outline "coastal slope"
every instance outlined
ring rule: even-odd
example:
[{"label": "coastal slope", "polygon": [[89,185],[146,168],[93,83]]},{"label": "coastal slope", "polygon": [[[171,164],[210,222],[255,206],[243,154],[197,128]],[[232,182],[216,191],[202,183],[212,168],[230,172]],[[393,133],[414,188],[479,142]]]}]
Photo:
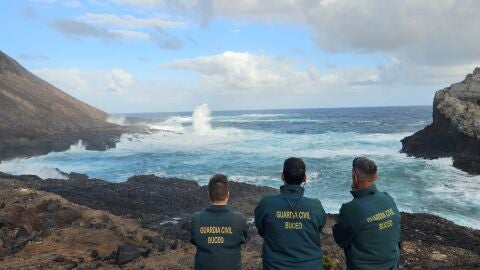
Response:
[{"label": "coastal slope", "polygon": [[458,168],[472,174],[480,174],[480,68],[476,67],[472,74],[468,74],[462,82],[456,83],[446,88],[436,92],[433,104],[433,122],[422,130],[402,140],[402,152],[412,156],[431,159],[443,157],[453,157],[454,162],[453,165]]},{"label": "coastal slope", "polygon": [[31,73],[8,55],[0,51],[0,160],[10,158],[45,154],[51,151],[62,151],[82,139],[89,150],[102,150],[115,145],[115,141],[121,132],[121,127],[106,122],[107,113],[80,101],[60,90]]}]

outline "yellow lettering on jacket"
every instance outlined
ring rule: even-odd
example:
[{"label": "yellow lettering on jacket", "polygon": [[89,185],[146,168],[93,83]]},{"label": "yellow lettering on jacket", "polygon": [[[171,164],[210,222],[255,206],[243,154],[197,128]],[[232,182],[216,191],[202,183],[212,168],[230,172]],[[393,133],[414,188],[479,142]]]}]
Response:
[{"label": "yellow lettering on jacket", "polygon": [[395,213],[393,209],[391,208],[390,208],[386,210],[375,214],[372,216],[367,218],[367,222],[371,222],[380,221],[389,217],[393,216]]},{"label": "yellow lettering on jacket", "polygon": [[277,211],[276,214],[276,218],[279,219],[306,219],[310,220],[310,212],[306,211]]},{"label": "yellow lettering on jacket", "polygon": [[228,226],[205,226],[199,228],[199,232],[202,234],[232,234],[232,227]]},{"label": "yellow lettering on jacket", "polygon": [[392,220],[388,220],[388,221],[380,223],[379,224],[379,230],[384,230],[389,228],[393,226],[393,222]]},{"label": "yellow lettering on jacket", "polygon": [[303,226],[302,222],[285,222],[285,229],[288,230],[302,230]]},{"label": "yellow lettering on jacket", "polygon": [[207,243],[210,244],[223,244],[224,242],[224,237],[216,236],[214,237],[208,237],[207,239]]}]

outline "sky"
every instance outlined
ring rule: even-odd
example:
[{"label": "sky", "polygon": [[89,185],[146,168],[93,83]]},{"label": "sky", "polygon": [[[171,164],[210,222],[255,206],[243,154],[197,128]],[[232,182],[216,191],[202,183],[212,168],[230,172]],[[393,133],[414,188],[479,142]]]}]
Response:
[{"label": "sky", "polygon": [[460,81],[476,66],[480,66],[480,0],[402,0],[245,0],[241,1],[223,0],[85,0],[1,0],[0,5],[0,49],[40,77],[73,96],[110,113],[191,111],[199,104],[206,103],[215,110],[313,108],[379,106],[431,105],[435,91]]}]

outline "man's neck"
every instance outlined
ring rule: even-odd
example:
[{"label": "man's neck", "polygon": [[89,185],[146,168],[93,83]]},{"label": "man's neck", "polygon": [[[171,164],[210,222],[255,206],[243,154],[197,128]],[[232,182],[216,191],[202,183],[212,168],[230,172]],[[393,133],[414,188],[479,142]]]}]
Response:
[{"label": "man's neck", "polygon": [[370,181],[372,182],[365,182],[358,186],[352,187],[353,192],[354,191],[358,190],[367,189],[374,185],[374,181]]},{"label": "man's neck", "polygon": [[212,202],[211,205],[218,206],[223,206],[227,205],[227,202],[225,201],[221,201],[223,202]]}]

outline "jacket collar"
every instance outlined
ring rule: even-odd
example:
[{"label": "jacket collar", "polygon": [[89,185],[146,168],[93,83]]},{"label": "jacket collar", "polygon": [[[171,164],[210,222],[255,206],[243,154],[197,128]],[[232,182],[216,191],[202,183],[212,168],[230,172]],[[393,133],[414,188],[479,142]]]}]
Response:
[{"label": "jacket collar", "polygon": [[304,187],[300,185],[296,185],[284,184],[286,185],[282,185],[280,188],[281,193],[285,195],[303,196],[304,192]]},{"label": "jacket collar", "polygon": [[227,205],[211,205],[205,209],[207,210],[205,211],[210,212],[227,212],[231,211],[231,208]]},{"label": "jacket collar", "polygon": [[357,190],[355,190],[351,191],[351,195],[352,194],[354,198],[360,198],[368,195],[372,195],[376,193],[378,191],[376,185],[374,184],[368,188]]}]

